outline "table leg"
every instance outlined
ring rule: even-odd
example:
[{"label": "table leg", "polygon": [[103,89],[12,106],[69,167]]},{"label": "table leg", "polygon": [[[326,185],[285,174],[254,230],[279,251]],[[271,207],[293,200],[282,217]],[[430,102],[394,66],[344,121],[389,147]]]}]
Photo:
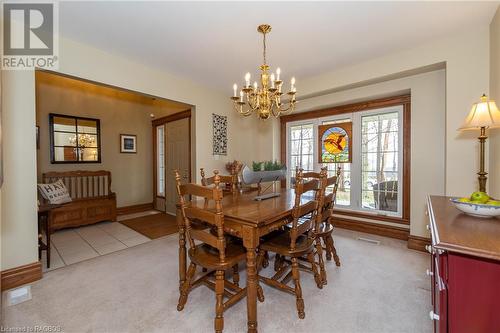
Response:
[{"label": "table leg", "polygon": [[177,209],[176,216],[178,226],[179,230],[179,290],[181,290],[183,284],[186,279],[186,264],[187,260],[186,255],[185,229],[185,226],[180,209]]},{"label": "table leg", "polygon": [[256,248],[257,250],[259,240],[255,229],[249,227],[243,229],[243,243],[247,251],[247,301],[248,333],[257,333],[257,287],[258,281],[257,281],[256,256]]},{"label": "table leg", "polygon": [[47,268],[50,268],[51,250],[51,237],[50,230],[51,232],[50,223],[50,213],[48,213],[45,217],[45,222],[46,230],[45,228],[46,236],[46,246],[47,264]]}]

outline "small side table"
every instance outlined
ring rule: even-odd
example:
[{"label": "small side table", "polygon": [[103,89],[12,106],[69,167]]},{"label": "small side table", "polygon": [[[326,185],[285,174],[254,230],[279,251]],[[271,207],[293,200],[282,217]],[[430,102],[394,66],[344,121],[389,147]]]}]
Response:
[{"label": "small side table", "polygon": [[[41,204],[38,208],[38,254],[39,260],[41,260],[42,251],[46,250],[47,258],[47,268],[51,267],[50,266],[50,251],[51,253],[50,238],[51,232],[50,211],[54,209],[63,206],[59,204]],[[46,237],[46,241],[44,244],[42,234],[42,230],[45,230]]]}]

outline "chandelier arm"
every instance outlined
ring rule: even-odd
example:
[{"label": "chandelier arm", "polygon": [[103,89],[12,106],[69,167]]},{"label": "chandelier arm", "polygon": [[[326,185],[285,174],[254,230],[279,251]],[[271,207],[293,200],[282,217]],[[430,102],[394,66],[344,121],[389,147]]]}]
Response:
[{"label": "chandelier arm", "polygon": [[291,112],[294,108],[295,107],[295,103],[288,102],[288,107],[283,108],[279,107],[280,112],[285,113],[289,111]]},{"label": "chandelier arm", "polygon": [[280,115],[283,111],[281,109],[279,102],[279,95],[278,95],[274,97],[273,106],[274,104],[274,106],[272,110],[273,114],[276,118],[280,116]]},{"label": "chandelier arm", "polygon": [[261,108],[262,104],[262,95],[259,93],[258,92],[255,96],[255,105],[256,106],[252,107],[254,111],[256,111]]},{"label": "chandelier arm", "polygon": [[245,116],[248,116],[252,114],[253,112],[253,110],[252,109],[248,109],[245,111],[243,111],[243,106],[241,106],[241,114]]},{"label": "chandelier arm", "polygon": [[252,114],[252,110],[248,110],[244,111],[242,105],[239,106],[239,109],[237,104],[235,104],[234,107],[237,112],[241,115],[244,116],[248,116]]},{"label": "chandelier arm", "polygon": [[258,106],[257,102],[255,106],[252,105],[250,100],[248,98],[246,105],[250,108],[246,110],[243,110],[243,105],[239,104],[236,102],[234,103],[234,107],[235,109],[240,115],[247,116],[251,115],[253,112],[259,109],[259,104]]},{"label": "chandelier arm", "polygon": [[272,107],[272,112],[273,116],[277,118],[278,116],[279,118],[281,111],[280,113],[279,107]]},{"label": "chandelier arm", "polygon": [[255,97],[254,96],[253,101],[249,99],[247,99],[247,103],[248,105],[251,109],[253,111],[257,110],[259,107],[259,103],[257,102],[257,98]]},{"label": "chandelier arm", "polygon": [[291,105],[287,110],[283,111],[281,111],[281,114],[285,114],[283,115],[289,114],[294,111],[295,107],[294,105]]}]

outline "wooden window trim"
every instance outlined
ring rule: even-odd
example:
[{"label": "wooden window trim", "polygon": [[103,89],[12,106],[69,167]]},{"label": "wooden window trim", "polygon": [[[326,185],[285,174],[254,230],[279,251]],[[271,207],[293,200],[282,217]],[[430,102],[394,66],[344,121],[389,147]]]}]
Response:
[{"label": "wooden window trim", "polygon": [[[84,164],[101,163],[101,138],[100,123],[100,119],[61,114],[49,113],[49,130],[50,152],[50,156],[51,164]],[[58,117],[71,119],[75,120],[75,124],[76,128],[75,132],[67,132],[70,133],[75,133],[75,135],[78,135],[78,120],[86,120],[95,121],[96,123],[97,149],[98,157],[96,161],[82,161],[78,160],[74,161],[56,161],[55,159],[54,126],[54,117]]]},{"label": "wooden window trim", "polygon": [[[351,113],[394,106],[403,106],[403,177],[402,181],[403,185],[402,212],[402,217],[396,217],[355,211],[334,209],[334,213],[339,215],[369,219],[409,225],[410,223],[410,187],[411,183],[410,179],[411,171],[411,94],[405,94],[396,96],[366,101],[305,112],[287,115],[280,118],[280,136],[281,158],[282,163],[287,164],[287,149],[286,134],[287,123],[303,120],[315,119],[347,113]],[[286,183],[282,181],[282,187],[286,187]]]},{"label": "wooden window trim", "polygon": [[[156,198],[166,199],[166,194],[162,196],[157,195],[157,179],[156,156],[157,152],[156,129],[157,126],[165,125],[169,122],[171,122],[182,119],[188,118],[189,122],[189,153],[189,168],[188,181],[191,182],[192,174],[192,140],[191,135],[192,117],[192,113],[191,109],[190,109],[176,113],[156,119],[152,120],[152,130],[153,152],[153,191],[154,205],[156,205]],[[166,182],[168,181],[167,166],[166,159],[165,161],[165,178]],[[166,125],[164,134],[166,138],[166,136],[166,130],[167,132]],[[165,140],[166,145],[166,139]]]}]

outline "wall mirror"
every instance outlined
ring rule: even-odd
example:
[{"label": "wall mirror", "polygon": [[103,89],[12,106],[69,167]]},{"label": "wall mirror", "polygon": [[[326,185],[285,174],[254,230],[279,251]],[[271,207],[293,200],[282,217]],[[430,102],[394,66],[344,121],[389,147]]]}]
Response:
[{"label": "wall mirror", "polygon": [[87,118],[56,114],[49,114],[50,142],[51,163],[101,163],[100,124],[99,119]]}]

